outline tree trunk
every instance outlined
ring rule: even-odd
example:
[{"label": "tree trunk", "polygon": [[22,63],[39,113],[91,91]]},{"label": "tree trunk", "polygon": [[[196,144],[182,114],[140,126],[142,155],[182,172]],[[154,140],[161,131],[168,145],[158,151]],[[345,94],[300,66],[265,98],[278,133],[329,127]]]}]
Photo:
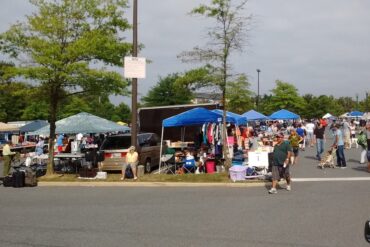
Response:
[{"label": "tree trunk", "polygon": [[57,109],[58,101],[58,91],[53,89],[51,93],[49,113],[50,113],[50,118],[49,120],[50,124],[49,145],[48,150],[49,148],[49,158],[47,168],[47,174],[50,175],[54,173],[54,147],[55,141],[54,143],[55,138],[56,122]]}]

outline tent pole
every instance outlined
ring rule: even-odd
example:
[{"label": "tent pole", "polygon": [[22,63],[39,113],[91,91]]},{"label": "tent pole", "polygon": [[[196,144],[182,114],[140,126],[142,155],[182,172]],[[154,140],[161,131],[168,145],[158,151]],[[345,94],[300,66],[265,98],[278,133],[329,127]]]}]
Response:
[{"label": "tent pole", "polygon": [[162,152],[163,142],[164,128],[162,124],[161,138],[160,147],[160,154],[159,158],[160,156],[159,163],[159,175],[161,172],[161,168],[162,156]]}]

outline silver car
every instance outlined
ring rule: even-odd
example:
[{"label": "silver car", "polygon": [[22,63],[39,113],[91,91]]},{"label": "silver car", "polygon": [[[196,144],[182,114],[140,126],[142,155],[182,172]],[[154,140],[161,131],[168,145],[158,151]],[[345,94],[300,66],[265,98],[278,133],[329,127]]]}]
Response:
[{"label": "silver car", "polygon": [[[131,144],[131,134],[123,134],[108,136],[106,138],[103,142],[101,146],[100,151],[104,151],[104,160],[101,165],[102,170],[109,171],[121,170],[123,162],[125,161],[125,157]],[[156,165],[158,167],[160,156],[160,141],[158,137],[155,133],[139,133],[137,139],[138,137],[137,143],[138,145],[137,150],[139,157],[139,164],[145,166],[145,172],[150,173]]]}]

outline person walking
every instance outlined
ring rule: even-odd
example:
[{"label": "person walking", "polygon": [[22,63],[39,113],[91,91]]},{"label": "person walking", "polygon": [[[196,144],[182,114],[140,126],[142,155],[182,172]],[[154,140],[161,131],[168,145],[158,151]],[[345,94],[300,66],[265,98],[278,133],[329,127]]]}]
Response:
[{"label": "person walking", "polygon": [[286,179],[287,185],[286,190],[290,191],[291,189],[291,178],[290,171],[289,167],[290,167],[289,163],[292,151],[292,147],[288,141],[284,141],[284,136],[282,133],[278,133],[276,139],[277,137],[277,142],[275,146],[274,147],[273,155],[272,176],[272,187],[268,192],[271,194],[276,194],[277,192],[277,188],[276,190],[278,179],[279,181],[282,177]]},{"label": "person walking", "polygon": [[293,154],[290,159],[290,160],[293,165],[297,163],[299,152],[299,144],[303,139],[302,137],[298,135],[294,129],[293,130],[292,128],[291,133],[288,139],[292,148]]},{"label": "person walking", "polygon": [[315,124],[310,121],[306,124],[305,128],[306,126],[307,140],[307,145],[310,145],[308,146],[313,147],[314,141],[314,134]]},{"label": "person walking", "polygon": [[336,152],[337,158],[337,167],[341,168],[343,169],[347,167],[346,165],[346,161],[344,153],[344,145],[343,134],[341,130],[340,131],[339,126],[340,125],[336,124],[333,126],[334,142],[332,146],[333,147],[337,148]]},{"label": "person walking", "polygon": [[354,121],[355,120],[351,120],[351,123],[349,127],[350,129],[350,147],[351,149],[353,144],[357,145],[356,144],[355,142],[356,134],[356,125]]},{"label": "person walking", "polygon": [[317,152],[316,157],[320,162],[321,160],[321,155],[324,151],[325,135],[325,129],[321,122],[318,122],[318,126],[316,127],[314,131],[314,135],[315,139]]},{"label": "person walking", "polygon": [[300,124],[302,123],[298,124],[298,128],[296,130],[297,134],[302,137],[302,141],[300,141],[299,146],[302,151],[306,150],[305,149],[305,136],[306,136],[305,134],[306,132],[304,128],[302,128],[302,124]]},{"label": "person walking", "polygon": [[343,131],[342,133],[344,142],[344,146],[347,150],[348,149],[351,147],[351,140],[350,135],[351,131],[349,123],[344,119],[343,122],[342,127],[342,131]]},{"label": "person walking", "polygon": [[358,136],[357,143],[361,148],[362,149],[360,157],[360,164],[365,164],[365,160],[367,156],[367,142],[366,129],[362,130],[361,130]]},{"label": "person walking", "polygon": [[367,153],[368,165],[367,169],[370,174],[370,123],[367,123],[366,128],[367,144]]},{"label": "person walking", "polygon": [[124,180],[125,178],[125,172],[128,165],[130,165],[132,172],[134,176],[134,180],[137,180],[137,167],[139,160],[138,154],[135,150],[135,148],[136,147],[132,146],[128,149],[128,153],[126,155],[126,159],[122,167],[122,175],[121,180]]}]

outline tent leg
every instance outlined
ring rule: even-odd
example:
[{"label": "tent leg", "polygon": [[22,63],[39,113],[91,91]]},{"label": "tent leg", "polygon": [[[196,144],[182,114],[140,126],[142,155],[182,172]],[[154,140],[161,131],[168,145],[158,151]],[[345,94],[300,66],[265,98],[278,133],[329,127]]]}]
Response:
[{"label": "tent leg", "polygon": [[159,163],[159,174],[161,173],[161,169],[162,155],[163,142],[164,128],[162,124],[161,138],[160,147],[160,154],[159,158],[160,156]]}]

